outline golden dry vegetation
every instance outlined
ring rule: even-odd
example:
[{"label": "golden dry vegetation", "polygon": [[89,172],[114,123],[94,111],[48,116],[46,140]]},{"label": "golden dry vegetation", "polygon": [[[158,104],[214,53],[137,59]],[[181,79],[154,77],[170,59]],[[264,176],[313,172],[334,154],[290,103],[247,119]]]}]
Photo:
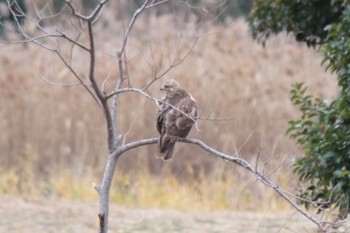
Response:
[{"label": "golden dry vegetation", "polygon": [[[229,154],[237,155],[255,163],[259,154],[258,169],[290,191],[295,192],[296,180],[291,174],[291,166],[293,159],[301,154],[293,142],[285,134],[288,121],[297,117],[298,113],[289,100],[289,90],[292,83],[303,81],[310,87],[310,93],[320,97],[331,98],[336,94],[336,80],[320,66],[321,58],[315,51],[298,44],[286,35],[273,38],[268,42],[265,48],[253,41],[248,32],[246,23],[241,20],[229,22],[225,25],[215,25],[207,24],[198,29],[194,23],[181,24],[172,16],[167,15],[160,17],[151,16],[138,19],[127,46],[128,73],[132,86],[141,87],[151,80],[156,70],[160,74],[174,61],[190,52],[185,60],[148,89],[153,96],[160,97],[159,88],[163,79],[175,78],[198,99],[200,114],[203,119],[198,122],[198,130],[194,129],[190,135],[201,139],[215,148]],[[56,83],[75,83],[75,79],[54,55],[36,46],[1,46],[0,63],[0,97],[1,101],[0,116],[0,133],[1,162],[0,193],[37,196],[57,196],[75,199],[96,200],[97,196],[90,183],[98,183],[103,170],[106,156],[105,122],[99,108],[81,86],[60,87],[45,80]],[[220,160],[193,146],[177,143],[174,160],[167,162],[159,161],[154,157],[156,146],[150,146],[131,151],[124,155],[119,162],[113,187],[112,201],[125,205],[145,207],[171,207],[183,209],[211,210],[216,209],[261,210],[287,208],[287,204],[277,198],[274,193],[263,186],[251,175],[234,165]],[[118,125],[128,141],[157,136],[154,124],[157,109],[154,103],[137,94],[124,94],[119,102]],[[122,22],[105,21],[97,26],[96,43],[98,47],[97,74],[100,84],[109,74],[110,78],[105,87],[110,90],[118,74],[115,53],[121,45]],[[87,74],[87,55],[76,50],[73,65],[83,76]],[[232,119],[222,121],[223,117]]]}]

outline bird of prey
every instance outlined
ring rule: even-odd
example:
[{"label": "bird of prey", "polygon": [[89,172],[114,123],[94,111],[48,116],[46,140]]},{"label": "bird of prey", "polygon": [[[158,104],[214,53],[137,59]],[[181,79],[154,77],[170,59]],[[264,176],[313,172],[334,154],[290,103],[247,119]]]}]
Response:
[{"label": "bird of prey", "polygon": [[175,144],[177,138],[185,138],[189,133],[192,127],[195,122],[197,117],[198,107],[196,100],[192,96],[192,95],[184,90],[177,81],[173,80],[166,80],[162,86],[160,90],[165,92],[165,96],[162,100],[158,102],[159,108],[160,109],[157,116],[157,120],[156,124],[158,132],[160,133],[159,146],[159,155],[162,159],[167,160],[171,159]]}]

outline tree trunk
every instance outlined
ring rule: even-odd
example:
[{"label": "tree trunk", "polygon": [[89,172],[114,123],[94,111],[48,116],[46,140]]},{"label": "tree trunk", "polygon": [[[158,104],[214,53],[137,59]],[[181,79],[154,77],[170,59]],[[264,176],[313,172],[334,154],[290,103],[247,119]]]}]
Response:
[{"label": "tree trunk", "polygon": [[109,196],[110,189],[115,171],[116,166],[118,159],[119,156],[115,153],[111,153],[108,155],[108,159],[102,180],[101,186],[97,188],[99,196],[99,215],[98,213],[99,219],[99,233],[107,233],[108,231],[108,227],[109,205]]}]

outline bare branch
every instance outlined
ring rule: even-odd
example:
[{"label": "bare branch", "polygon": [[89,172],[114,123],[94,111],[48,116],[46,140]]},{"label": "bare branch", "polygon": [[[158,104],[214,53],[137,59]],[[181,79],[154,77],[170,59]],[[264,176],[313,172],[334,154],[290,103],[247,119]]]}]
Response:
[{"label": "bare branch", "polygon": [[201,116],[196,119],[200,120],[213,121],[232,121],[236,119],[235,117],[229,118],[224,118],[208,117]]},{"label": "bare branch", "polygon": [[128,88],[122,88],[115,91],[106,95],[106,99],[108,99],[116,95],[118,95],[122,93],[126,93],[128,92],[132,93],[132,92],[140,94],[151,100],[155,102],[159,101],[158,99],[148,94],[142,90],[137,88],[130,87]]},{"label": "bare branch", "polygon": [[158,99],[148,94],[144,91],[140,89],[131,87],[129,88],[123,88],[111,93],[106,96],[106,99],[110,98],[116,95],[118,95],[122,93],[128,93],[126,92],[134,93],[132,92],[140,94],[149,99],[153,101],[157,104],[158,103],[162,103],[176,110],[189,118],[195,122],[196,120],[196,119],[179,109],[173,105]]},{"label": "bare branch", "polygon": [[[124,52],[123,56],[124,62],[124,75],[126,78],[128,82],[128,87],[131,87],[131,83],[129,74],[128,67],[127,56],[125,52]],[[121,84],[120,82],[118,87],[117,85],[117,89],[119,89]]]},{"label": "bare branch", "polygon": [[282,188],[275,184],[265,176],[256,170],[255,171],[254,167],[245,160],[241,158],[225,154],[209,146],[200,140],[196,139],[186,139],[182,140],[179,141],[181,141],[198,145],[199,146],[203,149],[212,154],[222,159],[236,163],[255,175],[262,183],[271,188],[290,204],[299,212],[311,221],[316,224],[319,228],[325,232],[326,232],[326,230],[320,221],[319,221],[304,211],[302,209],[299,205],[289,198],[289,197],[286,193]]},{"label": "bare branch", "polygon": [[260,141],[257,154],[256,159],[255,166],[255,170],[258,171],[258,167],[261,153],[262,147],[261,139],[261,135],[259,133],[260,139]]},{"label": "bare branch", "polygon": [[95,56],[95,52],[94,37],[92,29],[92,22],[90,21],[88,21],[88,29],[90,44],[90,50],[89,48],[90,56],[89,75],[89,79],[96,94],[100,101],[103,102],[104,98],[104,95],[98,85],[96,81],[95,74],[95,61],[96,57]]},{"label": "bare branch", "polygon": [[109,0],[103,0],[101,1],[100,1],[99,5],[95,8],[93,12],[87,17],[89,21],[93,21],[92,22],[96,20],[100,14],[103,7]]},{"label": "bare branch", "polygon": [[151,138],[147,139],[139,140],[137,141],[128,143],[120,147],[119,148],[117,154],[116,152],[116,156],[119,156],[127,151],[131,150],[132,149],[146,145],[158,144],[157,143],[159,142],[159,138]]},{"label": "bare branch", "polygon": [[82,32],[81,32],[78,34],[76,39],[73,39],[68,36],[63,32],[59,30],[55,30],[59,33],[57,36],[58,37],[63,37],[61,38],[65,39],[70,42],[74,45],[78,46],[80,48],[88,52],[91,50],[84,45],[78,42],[79,37],[80,37]]},{"label": "bare branch", "polygon": [[64,64],[71,72],[79,81],[88,92],[93,98],[100,108],[101,107],[102,107],[101,103],[97,98],[95,95],[85,83],[82,79],[76,72],[73,68],[64,58],[61,53],[57,50],[55,50],[55,52],[60,59]]},{"label": "bare branch", "polygon": [[[117,55],[118,59],[119,77],[118,81],[117,82],[114,90],[116,91],[119,90],[122,85],[123,81],[127,78],[125,72],[126,72],[126,68],[124,72],[123,64],[122,55],[123,54],[119,53]],[[117,112],[118,96],[119,95],[114,95],[112,100],[112,104],[111,109],[112,119],[116,119]],[[108,98],[110,97],[106,96],[106,100],[108,100]]]},{"label": "bare branch", "polygon": [[[314,223],[324,232],[327,232],[322,222],[316,219],[312,216],[307,213],[294,201],[289,197],[286,191],[282,189],[279,185],[275,184],[265,176],[256,170],[253,165],[241,158],[236,156],[232,156],[219,151],[208,145],[202,141],[198,139],[192,138],[178,138],[177,141],[196,145],[213,155],[221,159],[232,162],[242,167],[252,173],[257,177],[259,181],[268,187],[273,189],[278,195],[288,202],[291,206],[308,219]],[[159,138],[151,138],[137,141],[126,144],[120,147],[116,155],[119,156],[123,153],[129,150],[145,145],[149,145],[158,143]]]},{"label": "bare branch", "polygon": [[67,83],[60,83],[54,82],[42,76],[40,76],[40,80],[41,79],[46,82],[50,84],[51,85],[61,87],[68,87],[81,85],[81,82]]},{"label": "bare branch", "polygon": [[92,28],[92,21],[87,22],[88,26],[88,30],[90,45],[90,56],[89,75],[89,79],[94,90],[96,94],[102,105],[107,124],[108,138],[108,144],[109,152],[113,151],[117,145],[116,141],[117,137],[117,132],[115,126],[115,120],[113,117],[113,113],[111,113],[111,110],[107,102],[109,100],[105,96],[101,89],[98,85],[95,76],[95,58],[96,60],[95,53],[94,36]]},{"label": "bare branch", "polygon": [[105,92],[105,86],[110,78],[111,76],[111,72],[109,72],[103,82],[101,86],[102,92],[106,93]]},{"label": "bare branch", "polygon": [[150,5],[146,6],[145,9],[147,9],[158,6],[158,5],[169,2],[171,0],[164,0],[157,2],[154,1],[156,0],[153,0]]},{"label": "bare branch", "polygon": [[133,27],[134,24],[137,18],[145,9],[149,1],[150,0],[145,0],[141,7],[137,9],[133,15],[131,20],[124,34],[123,40],[121,48],[119,52],[120,56],[124,53],[127,42],[129,35],[130,32]]},{"label": "bare branch", "polygon": [[0,40],[0,44],[18,44],[29,43],[33,43],[39,46],[52,52],[55,52],[56,48],[50,47],[46,45],[39,42],[39,40],[47,38],[61,37],[61,35],[51,34],[47,35],[43,35],[35,37],[28,37],[26,35],[24,40],[14,40],[8,41]]},{"label": "bare branch", "polygon": [[71,10],[73,15],[80,19],[84,21],[88,21],[93,22],[100,13],[103,7],[109,0],[105,0],[101,1],[100,2],[96,8],[94,10],[89,16],[85,16],[77,12],[75,8],[72,3],[72,0],[64,0],[64,1],[68,6]]}]

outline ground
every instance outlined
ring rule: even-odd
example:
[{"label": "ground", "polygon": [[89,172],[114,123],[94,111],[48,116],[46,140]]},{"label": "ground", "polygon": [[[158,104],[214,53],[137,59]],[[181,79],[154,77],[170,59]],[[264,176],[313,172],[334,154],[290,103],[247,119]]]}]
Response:
[{"label": "ground", "polygon": [[[161,233],[165,232],[190,233],[194,233],[198,232],[205,233],[286,233],[290,232],[307,233],[313,233],[317,232],[316,227],[305,218],[295,213],[260,213],[238,212],[232,211],[204,213],[194,212],[183,212],[175,210],[159,209],[139,209],[123,207],[112,205],[110,209],[110,233]],[[31,199],[15,197],[3,196],[0,199],[0,232],[15,233],[29,232],[44,233],[67,233],[96,232],[97,220],[97,204],[84,202],[60,199]]]}]

